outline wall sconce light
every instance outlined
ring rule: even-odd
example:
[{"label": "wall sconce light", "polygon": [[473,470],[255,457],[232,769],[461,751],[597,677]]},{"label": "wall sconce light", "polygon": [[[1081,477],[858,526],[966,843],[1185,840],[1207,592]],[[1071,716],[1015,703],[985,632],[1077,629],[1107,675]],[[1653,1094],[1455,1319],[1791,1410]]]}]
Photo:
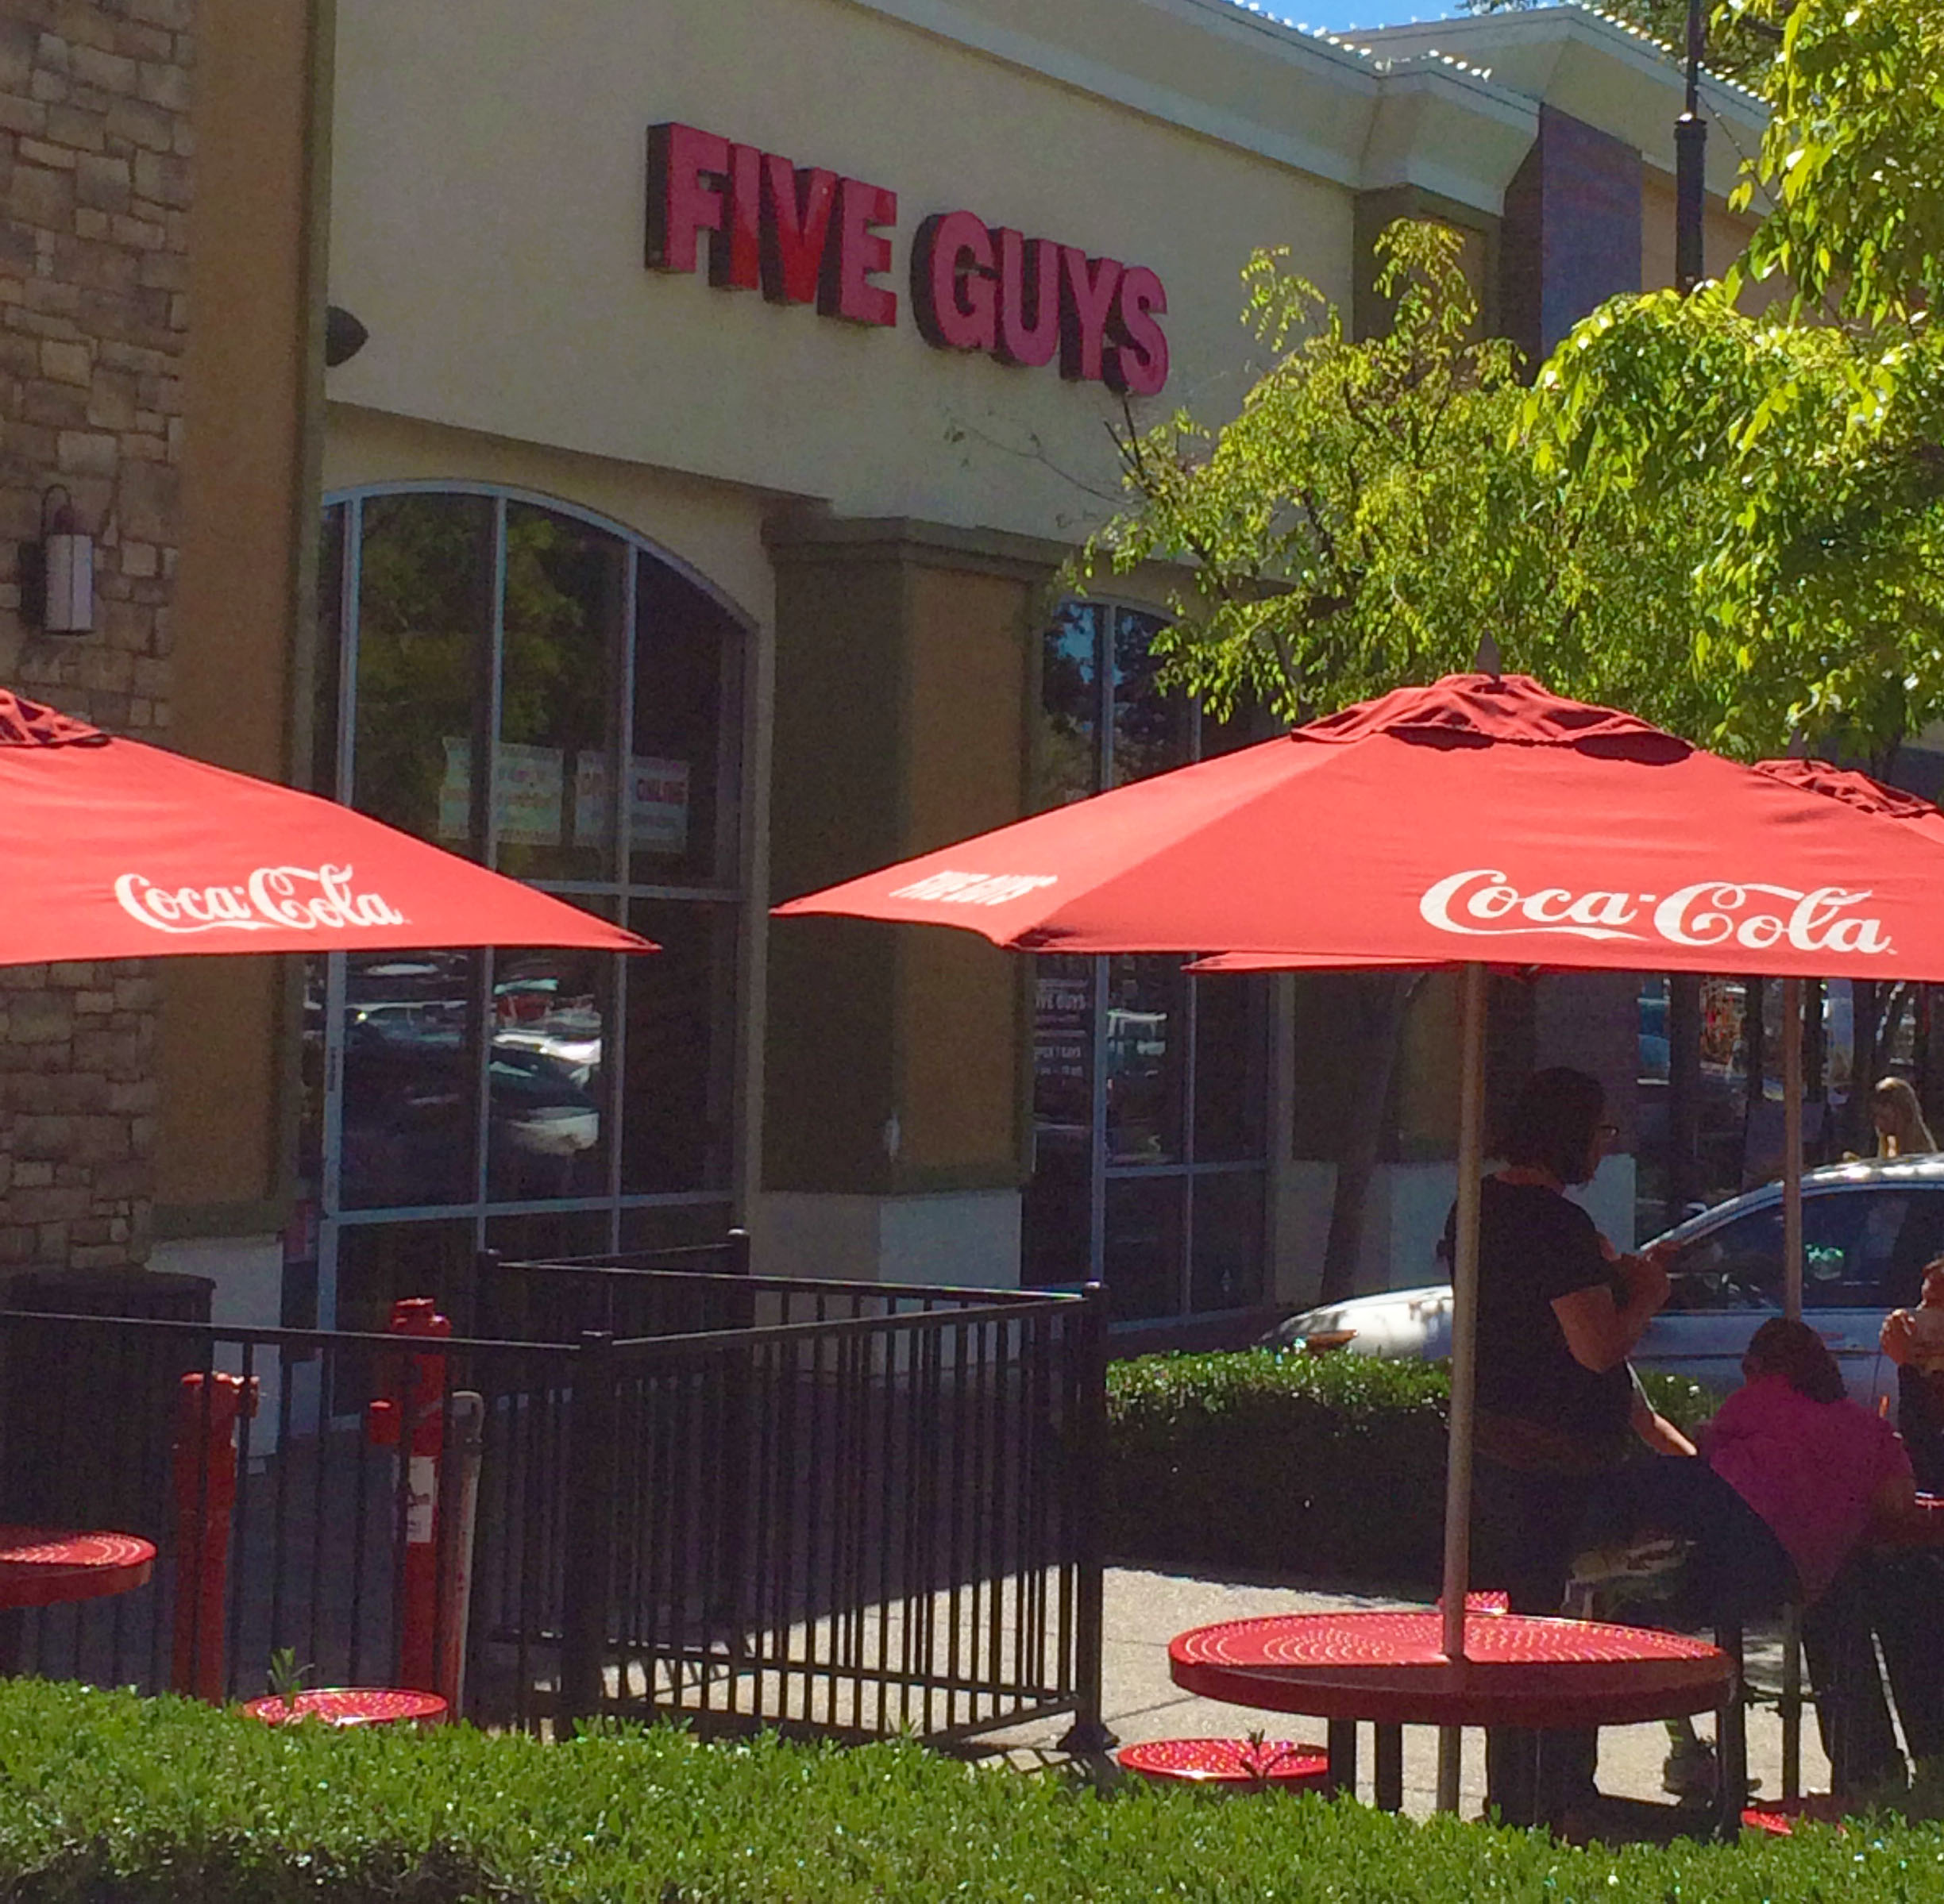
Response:
[{"label": "wall sconce light", "polygon": [[327,306],[323,345],[326,368],[334,368],[350,360],[361,349],[369,337],[366,326],[348,310],[334,304]]},{"label": "wall sconce light", "polygon": [[91,631],[94,625],[94,544],[92,536],[77,529],[71,498],[65,488],[56,484],[43,494],[41,515],[41,536],[38,550],[40,626],[47,633],[69,634]]}]

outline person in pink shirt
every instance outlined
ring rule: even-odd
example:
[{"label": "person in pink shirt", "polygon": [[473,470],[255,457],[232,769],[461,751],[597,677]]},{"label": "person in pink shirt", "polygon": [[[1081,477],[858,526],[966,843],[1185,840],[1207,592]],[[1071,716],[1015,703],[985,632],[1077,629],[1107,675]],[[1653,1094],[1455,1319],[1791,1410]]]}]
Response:
[{"label": "person in pink shirt", "polygon": [[1815,1331],[1799,1320],[1773,1318],[1757,1328],[1743,1357],[1744,1383],[1696,1436],[1699,1459],[1637,1462],[1602,1485],[1591,1517],[1607,1538],[1637,1539],[1647,1532],[1674,1535],[1690,1544],[1680,1622],[1742,1624],[1799,1592],[1805,1605],[1803,1641],[1818,1698],[1818,1720],[1838,1790],[1856,1788],[1893,1771],[1898,1757],[1871,1641],[1866,1598],[1850,1562],[1872,1530],[1888,1530],[1917,1510],[1911,1465],[1900,1436],[1887,1422],[1846,1398],[1840,1369]]},{"label": "person in pink shirt", "polygon": [[1730,1395],[1697,1438],[1700,1455],[1769,1528],[1793,1562],[1804,1599],[1813,1603],[1827,1590],[1873,1523],[1892,1524],[1915,1511],[1915,1486],[1910,1461],[1899,1435],[1886,1421],[1846,1398],[1840,1370],[1821,1339],[1805,1323],[1775,1318],[1758,1328],[1743,1358],[1744,1386]]}]

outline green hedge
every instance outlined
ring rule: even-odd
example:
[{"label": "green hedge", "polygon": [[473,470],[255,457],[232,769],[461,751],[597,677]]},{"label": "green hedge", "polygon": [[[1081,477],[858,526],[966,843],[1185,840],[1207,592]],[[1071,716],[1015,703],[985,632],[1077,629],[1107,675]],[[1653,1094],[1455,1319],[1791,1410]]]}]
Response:
[{"label": "green hedge", "polygon": [[704,1746],[673,1730],[630,1732],[557,1746],[453,1728],[426,1735],[272,1729],[190,1703],[19,1682],[0,1686],[0,1898],[10,1904],[312,1904],[598,1900],[658,1904],[1117,1904],[1170,1898],[1215,1904],[1469,1904],[1479,1898],[1554,1904],[1737,1904],[1784,1898],[1878,1904],[1944,1894],[1944,1836],[1931,1828],[1808,1829],[1791,1842],[1747,1839],[1741,1845],[1576,1852],[1545,1837],[1441,1819],[1421,1826],[1357,1806],[1263,1794],[1233,1801],[1131,1786],[1109,1796],[1060,1777],[964,1766],[901,1743],[846,1752],[781,1745]]},{"label": "green hedge", "polygon": [[[1110,1364],[1109,1379],[1108,1551],[1131,1562],[1271,1570],[1424,1589],[1437,1578],[1441,1548],[1448,1373],[1444,1365],[1336,1353],[1321,1356],[1263,1348],[1231,1353],[1148,1356]],[[1696,1384],[1663,1374],[1645,1378],[1651,1398],[1677,1424],[1689,1428],[1711,1411],[1714,1400]]]}]

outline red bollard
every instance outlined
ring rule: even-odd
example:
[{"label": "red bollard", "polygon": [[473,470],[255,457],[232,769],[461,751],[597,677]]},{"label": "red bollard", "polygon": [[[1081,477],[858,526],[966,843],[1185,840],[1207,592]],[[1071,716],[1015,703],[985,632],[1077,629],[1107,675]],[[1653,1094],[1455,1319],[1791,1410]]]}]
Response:
[{"label": "red bollard", "polygon": [[[373,1446],[405,1446],[403,1467],[405,1545],[399,1613],[399,1681],[404,1688],[437,1691],[439,1666],[435,1641],[439,1618],[439,1467],[444,1449],[446,1359],[441,1351],[426,1350],[400,1355],[391,1378],[384,1384],[392,1393],[368,1405],[367,1437]],[[450,1337],[453,1325],[428,1297],[395,1301],[388,1326],[394,1335],[434,1339]],[[410,1411],[410,1427],[401,1436],[400,1409]]]},{"label": "red bollard", "polygon": [[237,1430],[240,1420],[256,1412],[258,1382],[235,1374],[190,1373],[181,1377],[173,1472],[177,1517],[172,1690],[218,1704],[222,1702],[226,1642],[225,1605],[231,1519],[237,1485]]}]

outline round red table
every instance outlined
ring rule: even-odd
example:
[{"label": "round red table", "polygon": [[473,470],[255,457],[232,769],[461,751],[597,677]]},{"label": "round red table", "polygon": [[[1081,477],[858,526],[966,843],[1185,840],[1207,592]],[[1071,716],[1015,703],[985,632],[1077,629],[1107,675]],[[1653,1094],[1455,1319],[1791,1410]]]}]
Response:
[{"label": "round red table", "polygon": [[1265,1786],[1287,1789],[1312,1789],[1325,1783],[1329,1766],[1325,1752],[1315,1745],[1282,1740],[1255,1740],[1221,1737],[1195,1737],[1145,1741],[1120,1748],[1116,1759],[1124,1769],[1162,1783],[1184,1783],[1239,1787]]},{"label": "round red table", "polygon": [[242,1709],[245,1714],[268,1724],[280,1725],[309,1720],[335,1728],[407,1723],[434,1723],[446,1717],[448,1703],[441,1695],[419,1690],[388,1688],[313,1688],[299,1691],[290,1698],[276,1693],[247,1702]]},{"label": "round red table", "polygon": [[1726,1652],[1694,1638],[1628,1627],[1502,1613],[1468,1613],[1465,1628],[1466,1659],[1453,1663],[1442,1653],[1443,1616],[1430,1609],[1286,1615],[1223,1623],[1180,1634],[1170,1644],[1171,1676],[1184,1690],[1232,1704],[1326,1719],[1333,1790],[1354,1789],[1356,1721],[1377,1725],[1379,1803],[1394,1808],[1401,1802],[1401,1750],[1397,1729],[1406,1724],[1451,1728],[1507,1725],[1541,1730],[1579,1729],[1684,1716],[1724,1706],[1735,1682],[1734,1663]]},{"label": "round red table", "polygon": [[156,1551],[152,1543],[133,1536],[99,1531],[69,1532],[0,1524],[0,1610],[36,1608],[113,1595],[138,1588],[150,1578]]}]

